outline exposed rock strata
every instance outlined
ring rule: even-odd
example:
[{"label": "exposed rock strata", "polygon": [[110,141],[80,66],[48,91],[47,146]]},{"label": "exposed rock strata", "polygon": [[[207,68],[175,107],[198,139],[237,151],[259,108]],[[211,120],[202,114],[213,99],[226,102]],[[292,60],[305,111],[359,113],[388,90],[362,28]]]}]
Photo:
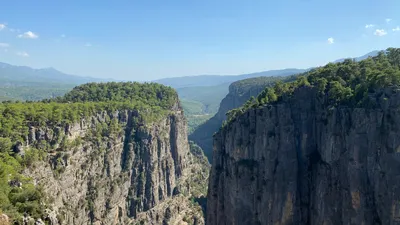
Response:
[{"label": "exposed rock strata", "polygon": [[[25,171],[27,175],[34,178],[34,182],[38,185],[42,185],[48,199],[50,211],[47,220],[52,224],[180,224],[185,219],[188,224],[204,224],[201,208],[196,204],[191,204],[189,199],[192,194],[189,189],[194,182],[206,182],[208,174],[208,165],[197,159],[205,156],[194,156],[189,150],[186,129],[186,121],[181,111],[177,108],[166,117],[160,121],[149,124],[142,121],[139,114],[134,111],[105,112],[92,117],[67,127],[31,128],[27,142],[21,150],[21,155],[26,147],[43,143],[51,143],[60,138],[65,137],[68,144],[56,148],[49,153],[44,161],[36,163],[30,168]],[[115,130],[111,130],[111,122],[114,118],[118,122]],[[105,130],[99,133],[93,132],[100,126],[106,126]]]},{"label": "exposed rock strata", "polygon": [[214,141],[214,155],[208,193],[207,218],[208,225],[225,224],[233,225],[252,224],[279,225],[292,224],[334,225],[339,224],[385,224],[391,225],[400,224],[400,91],[395,89],[387,89],[371,97],[378,107],[372,109],[340,107],[327,107],[327,100],[318,98],[315,90],[310,88],[301,88],[295,92],[293,98],[284,100],[272,105],[250,110],[216,134]]}]

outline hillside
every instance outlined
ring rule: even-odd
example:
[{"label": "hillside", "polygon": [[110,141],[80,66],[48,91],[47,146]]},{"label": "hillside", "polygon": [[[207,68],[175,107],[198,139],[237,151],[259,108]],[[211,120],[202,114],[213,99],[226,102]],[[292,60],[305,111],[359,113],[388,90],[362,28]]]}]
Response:
[{"label": "hillside", "polygon": [[299,73],[306,71],[305,69],[284,69],[280,70],[273,70],[254,73],[239,75],[206,75],[192,76],[178,77],[168,78],[156,80],[154,82],[158,83],[175,88],[193,87],[204,86],[215,86],[227,83],[231,83],[239,80],[256,77],[267,76],[287,76]]},{"label": "hillside", "polygon": [[256,78],[251,78],[234,82],[229,87],[229,92],[227,96],[223,99],[220,105],[218,112],[210,119],[204,123],[199,126],[193,133],[189,135],[189,139],[199,145],[204,151],[206,156],[211,160],[212,156],[212,136],[221,126],[223,122],[226,118],[226,113],[230,110],[239,107],[246,102],[249,98],[253,96],[257,96],[265,87],[273,85],[277,81],[283,81],[295,79],[292,77],[258,77]]},{"label": "hillside", "polygon": [[180,99],[184,100],[200,102],[202,104],[202,108],[203,114],[214,114],[218,111],[219,105],[221,101],[227,94],[229,89],[229,83],[219,84],[221,85],[211,86],[206,86],[202,87],[200,86],[180,88],[176,89]]},{"label": "hillside", "polygon": [[400,143],[400,49],[388,49],[387,54],[381,52],[375,57],[359,61],[349,60],[336,64],[332,63],[299,76],[296,81],[277,84],[264,90],[259,96],[248,101],[243,107],[228,112],[228,121],[217,133],[214,138],[214,155],[210,179],[207,206],[207,224],[263,224],[267,225],[278,224],[398,224],[398,212],[400,173],[399,147]]},{"label": "hillside", "polygon": [[0,62],[0,101],[5,100],[39,100],[47,98],[51,98],[63,95],[77,85],[92,82],[110,81],[109,80],[78,76],[66,74],[59,71],[53,68],[35,69],[24,66],[16,66]]},{"label": "hillside", "polygon": [[202,208],[196,200],[204,198],[209,166],[198,147],[187,142],[186,123],[176,91],[160,84],[119,83],[90,83],[76,87],[64,96],[39,102],[23,103],[0,103],[0,216],[9,218],[13,224],[98,224],[166,224],[187,222],[193,224],[204,224]]}]

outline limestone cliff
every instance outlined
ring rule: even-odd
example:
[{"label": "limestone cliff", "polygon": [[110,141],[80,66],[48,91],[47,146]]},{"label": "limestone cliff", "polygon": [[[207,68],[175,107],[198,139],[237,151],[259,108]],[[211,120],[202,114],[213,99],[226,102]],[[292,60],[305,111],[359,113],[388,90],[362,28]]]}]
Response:
[{"label": "limestone cliff", "polygon": [[378,107],[371,108],[354,108],[342,106],[328,107],[327,99],[319,96],[314,88],[304,87],[296,90],[292,97],[278,102],[249,110],[215,134],[212,167],[208,192],[207,221],[208,225],[225,224],[233,225],[250,224],[281,225],[290,224],[313,224],[317,225],[352,224],[400,224],[400,90],[396,88],[388,88],[371,97]]},{"label": "limestone cliff", "polygon": [[52,224],[204,224],[201,207],[195,202],[189,200],[201,197],[201,191],[193,192],[194,187],[205,184],[208,174],[208,167],[201,158],[205,156],[194,155],[189,149],[186,130],[186,121],[179,107],[175,107],[167,116],[159,121],[148,123],[140,119],[140,114],[134,110],[106,111],[84,119],[79,123],[64,127],[30,128],[28,141],[20,146],[22,152],[25,147],[29,147],[33,143],[52,143],[64,137],[65,143],[48,154],[44,160],[37,162],[25,170],[26,175],[33,178],[36,185],[41,185],[49,203],[49,210],[47,220]]},{"label": "limestone cliff", "polygon": [[259,77],[255,78],[251,78],[238,81],[232,83],[229,87],[229,92],[227,96],[223,99],[220,105],[218,112],[209,120],[203,124],[198,127],[188,138],[193,141],[197,144],[204,150],[205,154],[211,162],[212,156],[212,136],[221,126],[223,122],[226,118],[226,114],[229,110],[240,107],[242,105],[252,96],[256,96],[267,87],[279,80],[292,80],[292,77]]}]

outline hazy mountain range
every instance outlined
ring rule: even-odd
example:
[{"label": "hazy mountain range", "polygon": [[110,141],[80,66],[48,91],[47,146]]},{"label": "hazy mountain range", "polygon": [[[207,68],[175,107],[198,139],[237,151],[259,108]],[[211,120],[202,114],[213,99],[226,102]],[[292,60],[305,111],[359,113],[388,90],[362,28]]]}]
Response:
[{"label": "hazy mountain range", "polygon": [[[116,81],[112,79],[104,79],[67,74],[53,68],[35,69],[24,66],[16,66],[0,62],[0,100],[39,100],[45,98],[50,98],[62,95],[77,85],[90,82],[97,82]],[[220,101],[228,92],[229,85],[233,82],[249,78],[265,76],[286,76],[304,72],[310,69],[301,69],[289,68],[291,69],[274,70],[238,75],[205,75],[166,78],[153,81],[176,88],[182,99],[193,101],[192,103],[202,105],[205,113],[215,113],[218,107]],[[379,51],[374,51],[360,57],[354,58],[358,61],[377,54]],[[340,62],[345,59],[340,59],[333,62]],[[198,88],[206,86],[210,88]]]},{"label": "hazy mountain range", "polygon": [[254,73],[239,75],[209,75],[187,76],[181,77],[167,78],[156,80],[154,82],[162,84],[176,88],[190,87],[199,86],[213,86],[222,84],[227,83],[231,83],[235,81],[249,78],[265,76],[286,76],[298,73],[301,73],[305,71],[304,69],[296,69],[291,69],[273,70]]},{"label": "hazy mountain range", "polygon": [[97,82],[111,80],[109,79],[103,79],[73,75],[67,74],[59,71],[53,68],[34,69],[29,67],[23,66],[16,66],[5,63],[0,63],[0,86],[34,86],[46,84],[60,85],[64,85],[69,84],[74,85],[81,84],[89,82]]},{"label": "hazy mountain range", "polygon": [[[220,85],[226,83],[231,83],[236,81],[245,79],[250,78],[266,76],[286,76],[305,72],[313,68],[303,69],[290,68],[288,69],[276,70],[272,70],[254,73],[239,75],[204,75],[192,76],[176,77],[159,79],[154,81],[155,82],[176,88],[177,89],[186,87],[205,86],[213,86]],[[373,51],[369,53],[359,57],[353,58],[358,61],[365,59],[371,56],[376,56],[379,51]],[[339,59],[334,61],[334,63],[342,62],[347,58],[342,58],[344,59]]]}]

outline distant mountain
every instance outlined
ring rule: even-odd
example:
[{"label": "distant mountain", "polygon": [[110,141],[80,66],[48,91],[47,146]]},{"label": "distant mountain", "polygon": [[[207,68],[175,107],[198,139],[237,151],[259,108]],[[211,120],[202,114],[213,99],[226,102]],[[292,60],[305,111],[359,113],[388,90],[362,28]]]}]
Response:
[{"label": "distant mountain", "polygon": [[53,68],[35,69],[29,67],[23,66],[16,66],[5,63],[0,63],[0,86],[36,86],[46,84],[60,84],[64,85],[67,84],[71,84],[75,85],[90,82],[94,82],[109,81],[106,79],[102,79],[72,75],[61,72]]},{"label": "distant mountain", "polygon": [[16,66],[0,62],[0,101],[7,100],[40,100],[46,98],[51,98],[63,95],[77,85],[92,82],[100,82],[111,81],[111,79],[102,79],[72,75],[61,72],[53,68],[35,69],[24,66]]},{"label": "distant mountain", "polygon": [[[239,80],[248,79],[246,78],[277,76],[287,76],[302,73],[310,69],[301,69],[289,68],[291,69],[273,70],[260,72],[240,75],[203,75],[191,76],[177,77],[167,78],[156,80],[154,82],[169,86],[178,89],[180,88],[206,86],[215,86],[228,83],[229,84]],[[360,61],[369,57],[372,57],[377,55],[379,51],[374,51],[362,56],[354,58],[356,61]],[[334,60],[334,63],[343,62],[346,58]]]},{"label": "distant mountain", "polygon": [[174,88],[194,87],[205,86],[214,86],[227,83],[229,84],[236,81],[245,79],[249,78],[265,76],[287,76],[299,73],[305,72],[305,69],[283,69],[281,70],[273,70],[254,73],[239,75],[205,75],[191,76],[179,77],[167,78],[156,80],[154,82],[173,87]]},{"label": "distant mountain", "polygon": [[[377,56],[380,51],[376,50],[377,51],[373,51],[362,56],[354,58],[352,58],[356,60],[354,61],[358,61],[356,62],[369,58],[367,57],[372,57]],[[342,58],[344,59],[339,59],[333,62],[336,63],[343,62],[345,59],[349,59],[347,58]]]}]

